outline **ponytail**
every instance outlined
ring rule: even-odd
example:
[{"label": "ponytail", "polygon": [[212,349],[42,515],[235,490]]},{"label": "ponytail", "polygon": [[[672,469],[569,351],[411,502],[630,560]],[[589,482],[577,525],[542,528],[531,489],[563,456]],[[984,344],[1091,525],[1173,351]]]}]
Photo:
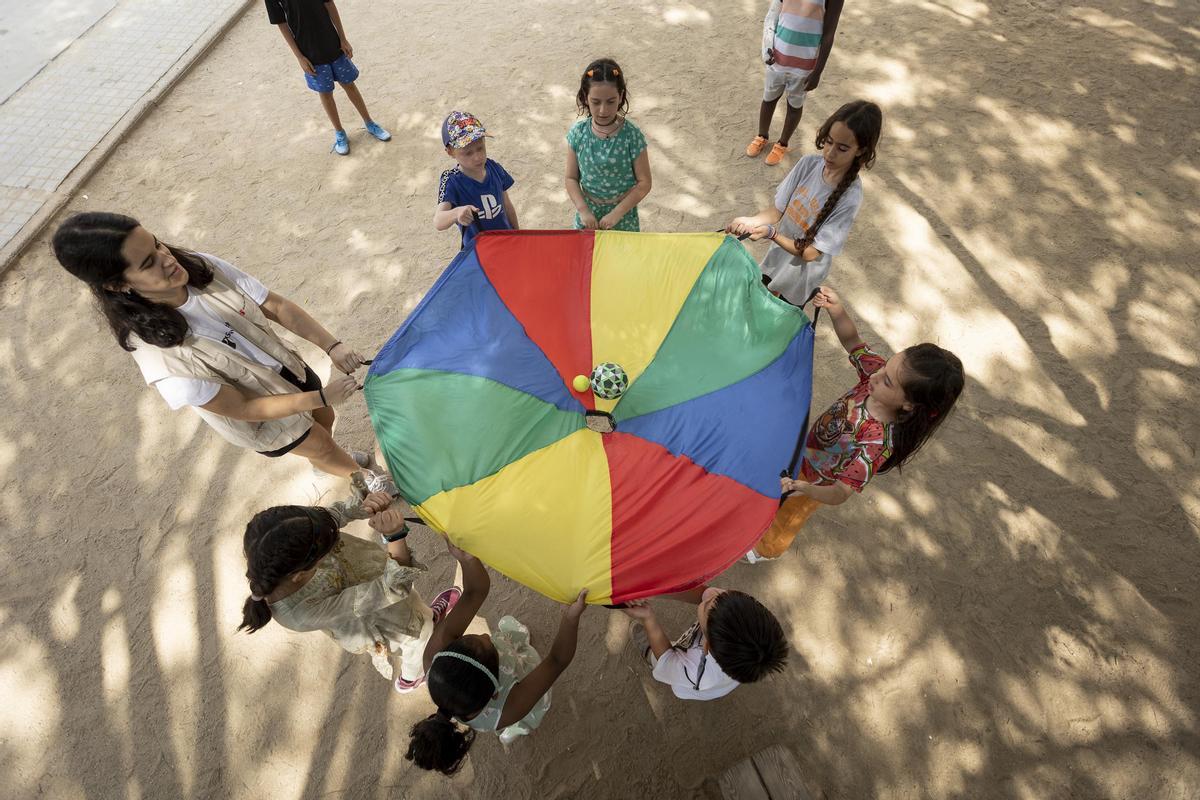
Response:
[{"label": "ponytail", "polygon": [[334,548],[338,541],[338,527],[333,516],[326,509],[295,506],[278,506],[260,512],[248,523],[244,536],[244,551],[247,561],[247,576],[251,593],[243,604],[243,619],[237,630],[252,633],[264,627],[273,617],[266,598],[290,575],[312,568]]},{"label": "ponytail", "polygon": [[272,618],[271,610],[265,598],[257,600],[252,596],[246,599],[243,606],[243,621],[238,630],[246,630],[251,633],[265,626]]},{"label": "ponytail", "polygon": [[861,152],[857,155],[837,186],[823,205],[815,219],[802,236],[795,239],[794,244],[799,254],[812,245],[819,230],[836,208],[845,191],[852,185],[862,169],[870,169],[876,160],[876,151],[882,128],[882,111],[875,103],[864,100],[857,100],[842,105],[823,123],[815,138],[815,147],[822,150],[829,141],[833,124],[840,122],[850,129]]},{"label": "ponytail", "polygon": [[413,725],[410,731],[410,742],[405,757],[422,769],[438,771],[448,776],[456,773],[464,762],[476,735],[476,731],[458,725],[450,714],[439,707],[436,713]]},{"label": "ponytail", "polygon": [[961,360],[951,352],[931,343],[924,343],[908,347],[904,352],[904,367],[901,376],[901,387],[913,408],[892,425],[892,453],[878,471],[886,472],[895,467],[902,467],[932,436],[952,410],[964,386],[964,374]]},{"label": "ponytail", "polygon": [[499,656],[493,645],[486,649],[461,636],[440,652],[466,657],[434,657],[426,674],[426,685],[438,711],[415,725],[410,731],[410,745],[405,757],[423,769],[436,770],[450,776],[460,768],[468,753],[475,736],[473,729],[462,729],[454,719],[470,719],[484,709],[497,691]]}]

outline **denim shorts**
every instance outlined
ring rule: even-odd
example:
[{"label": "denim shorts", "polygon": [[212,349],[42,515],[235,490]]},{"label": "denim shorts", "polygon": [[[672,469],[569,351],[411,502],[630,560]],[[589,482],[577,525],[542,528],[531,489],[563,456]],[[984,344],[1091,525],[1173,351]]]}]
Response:
[{"label": "denim shorts", "polygon": [[305,74],[305,79],[309,88],[319,93],[329,93],[333,91],[335,82],[342,84],[349,84],[354,82],[360,74],[358,69],[347,55],[343,54],[336,60],[328,64],[313,65],[316,75]]}]

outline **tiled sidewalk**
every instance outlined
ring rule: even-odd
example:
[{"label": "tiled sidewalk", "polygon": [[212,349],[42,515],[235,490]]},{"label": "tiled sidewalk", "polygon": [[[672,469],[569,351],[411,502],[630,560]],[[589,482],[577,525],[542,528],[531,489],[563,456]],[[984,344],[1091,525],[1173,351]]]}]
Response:
[{"label": "tiled sidewalk", "polygon": [[54,196],[65,179],[126,115],[137,107],[201,40],[218,27],[223,27],[246,6],[249,0],[123,0],[107,15],[0,106],[0,253]]}]

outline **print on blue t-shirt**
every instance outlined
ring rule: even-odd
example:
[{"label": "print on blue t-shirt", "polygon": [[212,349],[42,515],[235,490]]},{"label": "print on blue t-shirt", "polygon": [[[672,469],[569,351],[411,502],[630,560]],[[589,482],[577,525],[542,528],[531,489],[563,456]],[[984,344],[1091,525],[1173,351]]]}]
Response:
[{"label": "print on blue t-shirt", "polygon": [[487,230],[508,230],[512,228],[503,205],[503,193],[514,185],[514,180],[500,164],[488,158],[485,163],[485,181],[477,181],[464,174],[458,165],[442,173],[439,187],[438,204],[448,202],[453,207],[472,205],[481,210],[477,220],[466,226],[460,226],[463,247],[467,246],[480,231]]}]

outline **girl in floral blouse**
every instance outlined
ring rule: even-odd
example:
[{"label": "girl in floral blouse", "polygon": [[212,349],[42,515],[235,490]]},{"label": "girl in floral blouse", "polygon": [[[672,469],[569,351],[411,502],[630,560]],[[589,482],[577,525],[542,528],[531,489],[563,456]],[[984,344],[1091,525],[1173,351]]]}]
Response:
[{"label": "girl in floral blouse", "polygon": [[[369,654],[377,670],[400,692],[412,691],[424,682],[423,652],[438,619],[445,615],[462,593],[456,586],[441,593],[429,607],[411,585],[427,569],[411,554],[405,538],[408,532],[403,513],[386,493],[376,492],[362,499],[323,507],[279,506],[257,513],[245,530],[244,545],[251,596],[244,603],[242,628],[252,633],[273,620],[296,632],[323,631],[349,652]],[[353,519],[369,517],[369,526],[381,536],[383,546],[338,530]]]},{"label": "girl in floral blouse", "polygon": [[746,556],[750,563],[778,557],[785,552],[809,516],[822,505],[839,505],[861,491],[876,474],[904,465],[935,432],[952,409],[964,386],[962,362],[952,353],[932,343],[914,344],[889,359],[879,355],[864,341],[833,289],[821,286],[814,299],[815,305],[828,311],[835,330],[859,376],[856,385],[829,408],[809,428],[798,480],[785,475],[781,480],[785,500],[769,530]]}]

